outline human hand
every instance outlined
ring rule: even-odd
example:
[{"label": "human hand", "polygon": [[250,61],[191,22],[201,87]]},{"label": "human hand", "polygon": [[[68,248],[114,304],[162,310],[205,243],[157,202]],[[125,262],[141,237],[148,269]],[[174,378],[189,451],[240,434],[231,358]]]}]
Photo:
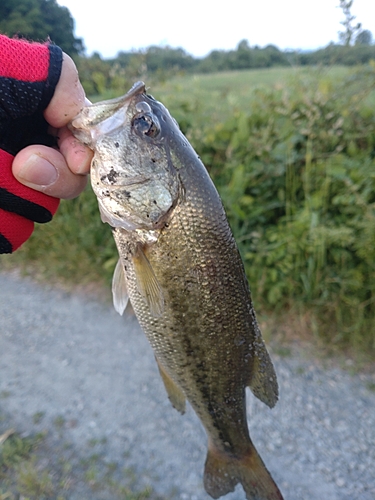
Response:
[{"label": "human hand", "polygon": [[48,106],[43,113],[46,120],[52,128],[52,135],[56,135],[59,149],[36,144],[25,147],[15,156],[12,166],[13,174],[19,182],[31,188],[57,198],[69,199],[78,196],[86,185],[90,164],[93,154],[91,150],[76,140],[66,126],[79,112],[85,106],[85,94],[79,79],[75,64],[68,55],[63,54],[63,59],[60,79],[57,84],[54,95]]},{"label": "human hand", "polygon": [[89,149],[80,144],[73,138],[66,125],[81,109],[85,103],[84,91],[79,81],[74,63],[60,48],[51,44],[30,43],[0,35],[0,253],[11,253],[21,246],[30,236],[34,228],[34,222],[44,223],[50,221],[57,209],[60,198],[72,198],[78,195],[84,188],[92,154]]}]

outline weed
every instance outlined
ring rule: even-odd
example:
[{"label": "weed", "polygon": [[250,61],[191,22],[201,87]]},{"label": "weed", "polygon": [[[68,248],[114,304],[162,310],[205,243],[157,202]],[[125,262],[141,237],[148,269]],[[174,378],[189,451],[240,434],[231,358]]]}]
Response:
[{"label": "weed", "polygon": [[65,418],[62,416],[57,416],[56,418],[55,416],[54,423],[55,427],[60,430],[64,427],[65,423]]},{"label": "weed", "polygon": [[101,437],[103,438],[92,438],[88,440],[88,444],[90,447],[94,447],[98,445],[102,445],[106,443],[107,442],[107,438],[105,437]]},{"label": "weed", "polygon": [[281,346],[275,346],[273,350],[275,353],[281,357],[290,357],[292,353],[291,349],[287,347]]},{"label": "weed", "polygon": [[32,438],[26,437],[22,438],[19,434],[13,433],[0,445],[0,473],[20,463],[23,459],[28,458],[33,448],[35,448],[39,440],[38,438]]},{"label": "weed", "polygon": [[31,459],[20,466],[18,472],[18,488],[21,494],[39,499],[53,494],[53,483],[50,474],[47,470],[41,470],[38,466],[36,457],[32,457]]},{"label": "weed", "polygon": [[[52,456],[44,439],[46,434],[37,434],[31,437],[22,437],[10,429],[0,435],[0,500],[15,500],[21,498],[28,500],[40,500],[53,497],[57,500],[64,500],[70,496],[68,492],[72,489],[78,475],[93,492],[103,492],[118,500],[145,500],[150,498],[157,499],[148,486],[138,491],[135,472],[130,467],[119,472],[117,463],[106,463],[98,452],[81,461],[78,467],[62,456],[66,453],[61,450],[60,457],[55,463],[45,457]],[[105,438],[97,440],[97,444],[106,442]]]},{"label": "weed", "polygon": [[42,420],[45,414],[45,412],[39,411],[41,412],[36,412],[33,416],[33,423],[35,424],[39,424]]}]

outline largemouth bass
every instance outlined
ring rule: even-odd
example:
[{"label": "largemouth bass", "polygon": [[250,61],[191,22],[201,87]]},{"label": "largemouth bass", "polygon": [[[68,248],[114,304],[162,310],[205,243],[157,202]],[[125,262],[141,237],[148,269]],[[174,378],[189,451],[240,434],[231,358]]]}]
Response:
[{"label": "largemouth bass", "polygon": [[278,386],[275,372],[258,326],[243,265],[219,196],[203,164],[165,107],[147,94],[143,82],[138,82],[125,96],[86,107],[69,125],[76,137],[95,151],[91,169],[92,187],[97,197],[102,220],[111,226],[120,257],[115,270],[112,287],[115,307],[122,315],[129,297],[136,315],[154,351],[161,376],[172,405],[183,414],[186,398],[201,420],[208,435],[208,450],[204,475],[204,486],[210,496],[218,498],[232,491],[240,482],[248,499],[267,500],[282,500],[282,496],[251,441],[247,424],[245,387],[249,386],[254,395],[272,408],[278,400]]}]

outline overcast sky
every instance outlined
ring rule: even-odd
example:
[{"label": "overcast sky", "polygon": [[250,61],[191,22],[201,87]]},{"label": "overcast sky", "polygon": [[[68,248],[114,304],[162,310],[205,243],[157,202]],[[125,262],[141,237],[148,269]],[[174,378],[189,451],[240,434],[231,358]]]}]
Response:
[{"label": "overcast sky", "polygon": [[[105,58],[113,57],[121,50],[126,51],[143,48],[153,45],[166,45],[183,48],[189,53],[197,57],[205,56],[213,49],[233,50],[241,39],[248,39],[251,46],[273,44],[283,50],[288,48],[305,50],[326,46],[329,42],[338,40],[337,32],[342,28],[340,21],[344,19],[338,0],[231,0],[223,2],[208,0],[189,0],[185,2],[173,0],[144,0],[140,2],[133,0],[103,0],[96,2],[89,0],[56,0],[60,5],[68,7],[76,24],[75,36],[83,38],[88,55],[95,51],[100,53]],[[364,28],[370,30],[375,37],[375,0],[354,0],[352,11]]]}]

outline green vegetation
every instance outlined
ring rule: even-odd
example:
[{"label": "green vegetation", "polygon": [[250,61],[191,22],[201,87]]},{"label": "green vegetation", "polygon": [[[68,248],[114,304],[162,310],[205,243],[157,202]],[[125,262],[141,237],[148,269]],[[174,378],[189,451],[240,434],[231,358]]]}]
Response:
[{"label": "green vegetation", "polygon": [[[108,463],[100,453],[92,454],[78,463],[75,457],[71,457],[67,451],[54,448],[53,454],[48,447],[46,436],[43,432],[30,437],[22,437],[11,428],[5,432],[0,434],[0,500],[15,500],[20,498],[31,500],[41,500],[46,499],[67,500],[71,495],[72,489],[77,482],[83,480],[91,492],[102,492],[105,497],[121,500],[134,500],[159,499],[149,486],[141,489],[137,486],[136,475],[132,469],[119,467],[118,463]],[[99,445],[106,441],[98,440]],[[90,442],[89,447],[96,446]]]},{"label": "green vegetation", "polygon": [[15,500],[14,491],[27,496],[27,498],[44,498],[52,493],[52,483],[50,475],[47,470],[39,471],[37,465],[36,460],[35,451],[43,440],[43,435],[39,434],[33,437],[22,437],[11,430],[0,435],[0,500],[4,499]]},{"label": "green vegetation", "polygon": [[343,16],[342,29],[339,33],[339,43],[332,42],[326,47],[313,51],[287,50],[283,51],[271,43],[263,47],[250,45],[247,39],[240,40],[235,49],[227,51],[223,50],[212,50],[206,57],[197,58],[189,54],[181,47],[159,46],[150,46],[129,52],[119,51],[115,58],[108,60],[103,60],[98,52],[86,58],[83,39],[74,36],[74,20],[68,8],[59,5],[56,0],[2,0],[0,7],[0,33],[10,36],[18,36],[33,40],[44,41],[49,39],[74,58],[87,94],[102,94],[106,91],[122,92],[134,79],[145,79],[160,82],[179,72],[194,74],[225,72],[249,69],[308,65],[343,65],[350,66],[367,63],[375,57],[375,49],[372,32],[363,28],[361,23],[356,22],[356,17],[351,12],[353,0],[339,0]]},{"label": "green vegetation", "polygon": [[[243,257],[257,309],[274,317],[284,315],[307,315],[310,330],[332,346],[351,347],[364,351],[375,350],[375,330],[373,326],[375,307],[374,280],[375,246],[375,118],[373,111],[375,76],[375,64],[351,72],[345,68],[289,70],[263,70],[180,77],[152,88],[153,94],[167,105],[202,158],[220,192]],[[117,257],[109,226],[101,224],[95,199],[89,187],[78,199],[62,203],[53,223],[38,227],[30,240],[14,255],[3,258],[9,261],[37,262],[40,269],[53,280],[58,276],[78,284],[105,280],[109,284]]]},{"label": "green vegetation", "polygon": [[73,56],[83,52],[83,43],[82,39],[76,38],[73,33],[74,29],[74,22],[69,10],[65,7],[60,6],[55,0],[2,0],[0,3],[0,33],[10,36],[15,35],[29,39],[39,41],[44,41],[49,38],[66,52]]},{"label": "green vegetation", "polygon": [[[162,500],[154,495],[150,487],[146,487],[140,492],[136,492],[136,475],[132,469],[126,468],[119,470],[117,463],[103,463],[103,459],[98,454],[94,454],[81,462],[85,470],[84,476],[87,484],[89,484],[93,492],[104,491],[110,491],[112,498],[118,498],[122,500],[145,500],[149,499],[158,500]],[[122,481],[118,481],[118,476],[125,479],[127,485],[125,486]]]},{"label": "green vegetation", "polygon": [[339,33],[339,44],[331,42],[328,46],[314,51],[304,52],[297,50],[280,51],[275,45],[268,45],[262,48],[256,45],[251,47],[248,40],[244,39],[239,42],[235,50],[213,50],[205,58],[195,58],[188,54],[181,48],[151,46],[137,51],[127,52],[119,52],[114,60],[102,60],[99,53],[93,54],[90,58],[82,57],[76,58],[76,62],[82,82],[87,94],[102,94],[106,92],[123,92],[134,80],[146,80],[148,84],[165,82],[178,73],[200,75],[209,73],[241,71],[248,69],[265,68],[284,68],[319,65],[329,67],[341,65],[346,66],[356,66],[360,64],[366,64],[375,59],[375,49],[372,33],[362,28],[362,24],[355,21],[356,17],[351,12],[353,0],[340,0],[340,6],[344,19],[341,23],[343,29]]},{"label": "green vegetation", "polygon": [[[288,52],[281,52],[277,47],[269,46],[263,49],[258,47],[250,47],[241,41],[235,51],[214,51],[202,59],[194,59],[181,49],[150,47],[141,51],[126,53],[120,52],[113,60],[103,60],[98,52],[89,57],[74,57],[76,62],[82,83],[88,95],[102,95],[107,92],[111,93],[123,93],[135,80],[144,80],[151,84],[161,84],[175,78],[175,75],[191,77],[210,75],[215,80],[218,72],[226,74],[251,69],[256,70],[269,69],[277,73],[281,70],[286,72],[292,67],[303,67],[307,69],[312,66],[323,66],[327,68],[341,66],[352,67],[361,64],[366,64],[375,59],[375,45],[367,44],[359,44],[351,46],[345,46],[333,43],[324,48],[309,52],[292,51]],[[269,53],[278,55],[269,59]],[[173,58],[169,57],[170,53],[174,54]],[[186,64],[187,59],[192,62]]]},{"label": "green vegetation", "polygon": [[246,270],[257,302],[276,313],[287,308],[312,313],[312,322],[330,344],[350,345],[367,349],[375,349],[374,311],[374,293],[375,183],[374,161],[375,141],[374,114],[368,105],[375,82],[374,66],[349,76],[342,83],[311,75],[296,80],[283,90],[257,89],[249,110],[238,111],[223,124],[218,124],[194,142],[217,184],[245,261]]},{"label": "green vegetation", "polygon": [[375,47],[371,31],[362,28],[362,24],[356,22],[356,18],[351,12],[353,0],[339,0],[344,20],[340,22],[343,30],[339,32],[339,43],[332,42],[324,48],[312,51],[288,50],[283,51],[274,45],[269,44],[264,47],[250,45],[247,39],[241,39],[234,50],[213,50],[204,58],[197,58],[187,53],[183,48],[166,46],[150,46],[129,52],[121,51],[112,59],[102,59],[100,53],[94,53],[90,57],[86,56],[83,40],[74,36],[74,21],[69,10],[59,5],[56,0],[2,0],[0,7],[0,33],[42,41],[49,39],[74,58],[84,87],[88,95],[102,95],[107,92],[122,93],[136,80],[147,80],[148,84],[153,83],[161,83],[180,73],[193,75],[270,68],[289,68],[293,66],[332,65],[354,66],[361,64],[366,64],[375,59]]}]

